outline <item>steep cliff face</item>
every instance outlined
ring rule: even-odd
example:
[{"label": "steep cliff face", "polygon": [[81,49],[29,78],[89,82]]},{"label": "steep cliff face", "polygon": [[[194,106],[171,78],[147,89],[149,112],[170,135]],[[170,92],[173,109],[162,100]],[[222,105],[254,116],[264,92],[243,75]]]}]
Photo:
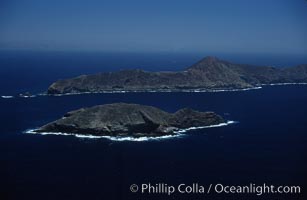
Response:
[{"label": "steep cliff face", "polygon": [[174,134],[174,130],[175,130],[197,126],[202,126],[215,125],[224,122],[223,118],[212,112],[200,112],[190,109],[184,109],[180,110],[175,113],[169,113],[154,107],[135,104],[117,103],[109,104],[91,107],[92,108],[84,108],[65,114],[63,118],[50,123],[36,130],[36,132],[61,132],[68,133],[117,136],[157,136],[170,134]]},{"label": "steep cliff face", "polygon": [[206,57],[184,71],[174,72],[148,72],[141,70],[125,70],[116,72],[102,73],[91,75],[84,75],[70,79],[60,80],[52,84],[48,89],[48,94],[80,93],[87,92],[118,91],[124,90],[127,91],[140,91],[159,90],[157,91],[171,90],[175,91],[185,89],[238,89],[254,87],[261,84],[280,83],[290,83],[307,82],[307,65],[302,65],[294,67],[284,68],[278,68],[263,66],[256,66],[231,63],[214,57]]}]

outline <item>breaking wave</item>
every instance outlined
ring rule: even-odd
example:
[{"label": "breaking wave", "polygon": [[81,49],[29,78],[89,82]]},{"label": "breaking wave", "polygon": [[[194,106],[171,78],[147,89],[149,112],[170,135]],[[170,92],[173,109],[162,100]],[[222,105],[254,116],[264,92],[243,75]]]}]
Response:
[{"label": "breaking wave", "polygon": [[69,136],[73,136],[78,138],[87,139],[99,139],[103,138],[108,139],[114,141],[131,141],[135,142],[150,141],[156,141],[170,139],[176,138],[180,138],[185,136],[187,131],[192,130],[210,128],[226,126],[231,124],[238,123],[234,121],[226,121],[228,122],[218,124],[216,125],[205,126],[197,127],[193,127],[176,131],[174,135],[169,135],[153,137],[141,137],[121,136],[99,136],[84,134],[65,133],[59,132],[44,132],[38,133],[34,131],[37,129],[30,129],[25,131],[25,133],[30,134],[48,135]]},{"label": "breaking wave", "polygon": [[7,96],[4,95],[0,97],[6,99],[13,98],[15,97],[13,96]]},{"label": "breaking wave", "polygon": [[232,124],[237,123],[239,122],[233,121],[227,121],[227,122],[214,125],[204,126],[196,127],[192,127],[175,131],[175,133],[184,133],[191,130],[204,129],[208,128],[212,128],[226,126]]}]

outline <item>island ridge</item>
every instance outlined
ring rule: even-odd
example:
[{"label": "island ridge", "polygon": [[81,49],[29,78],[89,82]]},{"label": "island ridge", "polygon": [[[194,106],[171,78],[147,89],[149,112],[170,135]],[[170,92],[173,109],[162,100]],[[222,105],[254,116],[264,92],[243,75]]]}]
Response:
[{"label": "island ridge", "polygon": [[47,91],[49,95],[64,94],[88,93],[105,92],[115,92],[126,91],[130,92],[165,91],[222,90],[245,89],[257,87],[266,84],[293,83],[307,83],[307,65],[301,65],[293,67],[279,68],[268,66],[257,66],[242,64],[236,64],[219,59],[215,57],[206,57],[195,64],[189,67],[185,71],[171,72],[149,72],[138,69],[132,70],[124,70],[116,72],[108,72],[89,75],[83,75],[69,79],[59,80],[50,85]]}]

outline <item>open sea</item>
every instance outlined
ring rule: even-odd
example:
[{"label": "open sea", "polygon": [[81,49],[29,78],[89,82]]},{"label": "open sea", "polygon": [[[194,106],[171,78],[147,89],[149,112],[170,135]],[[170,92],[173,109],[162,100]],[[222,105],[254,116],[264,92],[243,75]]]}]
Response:
[{"label": "open sea", "polygon": [[[306,199],[307,179],[307,85],[285,85],[283,86],[265,86],[261,89],[232,92],[166,93],[137,93],[91,94],[63,96],[39,96],[31,98],[0,98],[0,200],[73,200],[86,199],[93,200],[122,199],[282,199]],[[93,139],[68,136],[26,134],[26,130],[36,128],[61,117],[67,112],[78,108],[116,102],[136,103],[154,106],[169,112],[174,112],[183,107],[188,107],[202,111],[213,111],[221,115],[226,119],[237,122],[226,126],[195,130],[191,130],[176,137],[156,140],[136,141],[118,141],[105,138]],[[131,68],[140,68],[153,71],[164,70],[181,70],[199,60],[202,56],[190,54],[180,55],[175,54],[97,53],[31,52],[0,52],[0,96],[15,96],[19,93],[28,91],[34,94],[42,92],[55,80],[85,74]],[[238,186],[251,185],[300,186],[301,194],[219,194],[213,191],[208,194],[176,193],[169,195],[165,193],[142,194],[140,190],[134,194],[129,188],[133,184],[139,185],[150,184],[155,185],[160,183],[177,186],[182,183],[189,185],[197,183],[208,188],[210,184],[218,184]],[[251,56],[223,55],[224,59],[240,63],[286,66],[307,63],[307,57],[288,57],[260,56],[256,59]]]}]

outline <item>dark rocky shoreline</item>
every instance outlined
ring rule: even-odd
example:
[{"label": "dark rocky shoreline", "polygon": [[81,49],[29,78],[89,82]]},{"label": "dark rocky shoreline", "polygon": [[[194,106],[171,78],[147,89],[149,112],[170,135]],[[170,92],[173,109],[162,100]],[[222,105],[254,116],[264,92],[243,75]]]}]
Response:
[{"label": "dark rocky shoreline", "polygon": [[187,108],[181,109],[174,113],[169,113],[154,107],[135,104],[117,103],[101,105],[88,108],[84,108],[66,113],[62,118],[43,126],[33,131],[37,133],[46,132],[54,132],[80,134],[86,134],[98,136],[125,136],[140,137],[145,136],[152,137],[176,134],[176,131],[183,129],[194,127],[217,125],[226,122],[223,118],[213,112],[200,112]]}]

